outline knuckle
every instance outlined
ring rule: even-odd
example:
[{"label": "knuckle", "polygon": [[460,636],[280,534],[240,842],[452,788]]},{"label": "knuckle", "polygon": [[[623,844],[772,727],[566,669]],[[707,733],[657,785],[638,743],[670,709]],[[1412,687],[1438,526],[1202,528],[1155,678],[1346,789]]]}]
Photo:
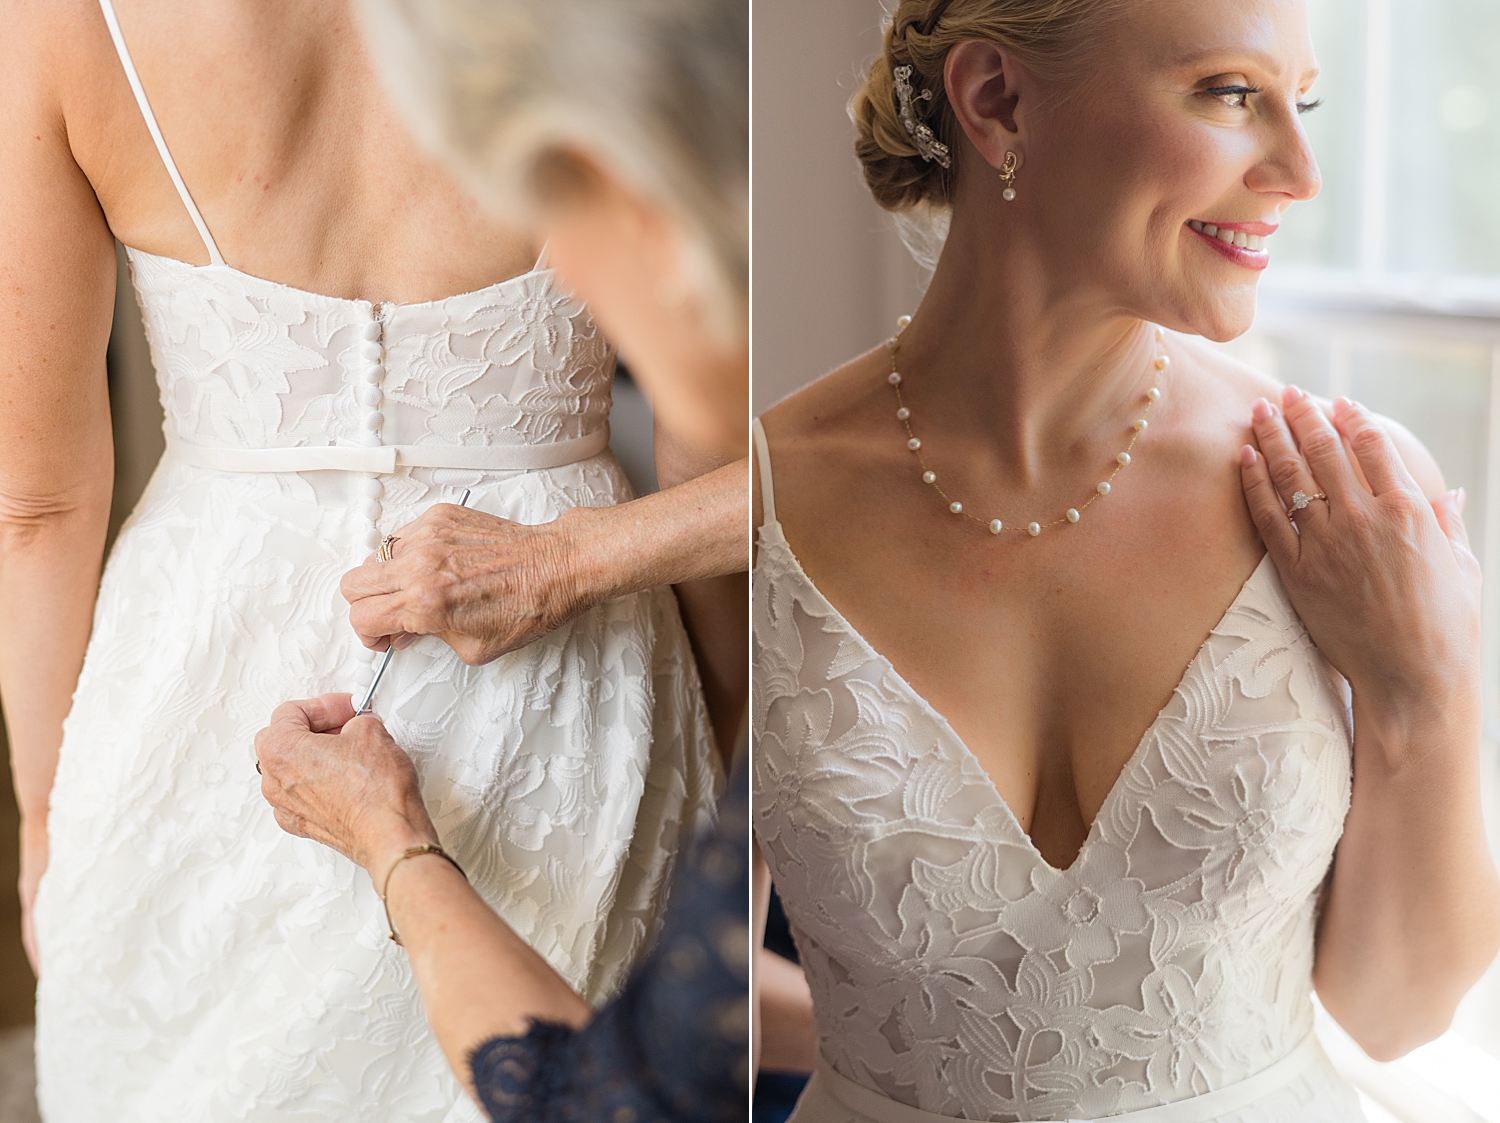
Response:
[{"label": "knuckle", "polygon": [[1341,443],[1335,433],[1326,428],[1319,426],[1307,435],[1302,443],[1304,451],[1310,457],[1324,459],[1335,457],[1341,450]]},{"label": "knuckle", "polygon": [[1294,455],[1288,453],[1276,457],[1268,462],[1268,466],[1271,476],[1278,484],[1289,485],[1297,481],[1302,473],[1302,465],[1300,460]]}]

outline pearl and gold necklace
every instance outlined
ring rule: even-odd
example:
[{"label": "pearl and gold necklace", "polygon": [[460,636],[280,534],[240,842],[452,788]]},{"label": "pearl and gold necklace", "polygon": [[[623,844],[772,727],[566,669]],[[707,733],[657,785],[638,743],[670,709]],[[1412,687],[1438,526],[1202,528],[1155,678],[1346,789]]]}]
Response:
[{"label": "pearl and gold necklace", "polygon": [[[1111,492],[1114,479],[1122,469],[1131,463],[1133,450],[1140,436],[1148,427],[1148,415],[1152,405],[1161,398],[1160,381],[1171,360],[1165,355],[1158,353],[1153,362],[1157,382],[1146,392],[1142,416],[1133,423],[1129,444],[1115,457],[1116,465],[1108,477],[1097,484],[1093,494],[1078,507],[1069,507],[1061,517],[1046,523],[1031,521],[1023,527],[1008,526],[1000,518],[985,520],[967,511],[963,503],[950,496],[942,487],[935,472],[928,467],[922,453],[922,442],[914,433],[911,422],[911,412],[905,405],[901,393],[902,376],[897,369],[898,346],[901,334],[911,322],[911,316],[903,316],[898,320],[896,337],[890,340],[891,366],[888,380],[895,390],[898,408],[895,416],[905,426],[908,436],[907,447],[919,460],[922,481],[933,488],[947,503],[950,512],[987,527],[991,534],[998,535],[1004,531],[1024,531],[1032,537],[1038,536],[1043,530],[1064,524],[1077,524],[1090,505]],[[1156,327],[1152,333],[1157,344],[1163,339],[1163,331]]]}]

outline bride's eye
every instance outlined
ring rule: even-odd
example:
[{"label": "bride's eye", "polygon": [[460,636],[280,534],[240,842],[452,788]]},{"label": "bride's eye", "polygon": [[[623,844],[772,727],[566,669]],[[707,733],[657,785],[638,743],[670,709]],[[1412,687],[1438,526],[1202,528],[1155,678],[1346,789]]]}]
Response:
[{"label": "bride's eye", "polygon": [[1243,85],[1228,85],[1230,86],[1210,87],[1204,91],[1207,95],[1221,100],[1227,105],[1233,108],[1246,108],[1249,95],[1261,92],[1260,88]]},{"label": "bride's eye", "polygon": [[1312,111],[1320,107],[1323,103],[1323,98],[1317,98],[1310,102],[1298,102],[1296,107],[1299,114],[1304,114]]}]

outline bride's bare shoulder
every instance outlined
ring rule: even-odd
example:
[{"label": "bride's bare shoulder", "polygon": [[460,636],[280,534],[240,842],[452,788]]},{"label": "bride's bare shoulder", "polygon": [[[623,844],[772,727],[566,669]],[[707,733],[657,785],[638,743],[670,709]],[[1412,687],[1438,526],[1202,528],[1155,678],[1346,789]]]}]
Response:
[{"label": "bride's bare shoulder", "polygon": [[889,351],[882,345],[853,359],[784,398],[764,413],[763,422],[768,438],[773,445],[797,448],[801,453],[827,451],[830,446],[858,439],[868,428],[877,395],[890,392],[885,380],[889,369]]},{"label": "bride's bare shoulder", "polygon": [[[1194,370],[1202,376],[1207,386],[1233,400],[1237,409],[1243,407],[1248,422],[1248,409],[1258,397],[1280,406],[1286,384],[1234,357],[1200,338],[1184,336],[1178,339]],[[1388,416],[1377,414],[1377,419],[1386,431],[1408,470],[1423,492],[1430,498],[1435,498],[1447,488],[1441,469],[1432,453],[1405,425]],[[1332,421],[1334,415],[1333,401],[1313,393],[1312,398]]]}]

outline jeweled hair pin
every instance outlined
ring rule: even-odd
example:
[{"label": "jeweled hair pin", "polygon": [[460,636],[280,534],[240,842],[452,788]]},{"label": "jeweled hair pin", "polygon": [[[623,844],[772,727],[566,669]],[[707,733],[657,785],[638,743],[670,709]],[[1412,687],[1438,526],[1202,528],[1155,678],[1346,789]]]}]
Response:
[{"label": "jeweled hair pin", "polygon": [[913,69],[910,65],[895,67],[892,72],[901,118],[907,131],[924,160],[937,163],[944,168],[950,167],[951,161],[949,147],[937,140],[931,128],[917,119],[913,100],[931,101],[934,95],[930,89],[925,89],[916,94],[910,82]]}]

